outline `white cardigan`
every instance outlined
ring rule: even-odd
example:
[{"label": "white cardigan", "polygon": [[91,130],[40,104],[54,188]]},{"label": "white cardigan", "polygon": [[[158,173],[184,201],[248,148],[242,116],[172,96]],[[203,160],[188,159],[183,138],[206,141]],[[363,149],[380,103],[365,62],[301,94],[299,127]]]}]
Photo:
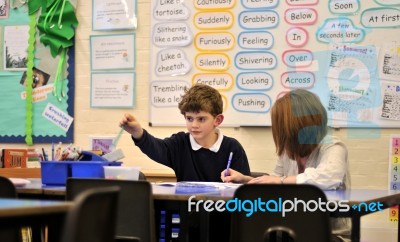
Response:
[{"label": "white cardigan", "polygon": [[[278,159],[275,169],[271,175],[278,176],[296,176],[296,184],[310,184],[315,185],[323,190],[342,189],[350,188],[350,178],[348,160],[348,152],[345,144],[336,137],[332,136],[326,136],[319,147],[311,153],[307,161],[304,173],[298,174],[298,169],[297,162],[288,158],[286,154]],[[332,233],[345,241],[349,241],[350,233],[350,219],[344,218],[331,218]]]},{"label": "white cardigan", "polygon": [[341,189],[345,189],[350,186],[350,178],[348,164],[348,154],[346,146],[337,137],[331,136],[326,136],[321,143],[320,147],[311,153],[307,161],[304,173],[298,174],[298,169],[297,162],[288,158],[286,154],[278,159],[277,163],[272,175],[277,176],[296,176],[297,184],[310,184],[315,185],[324,190]]}]

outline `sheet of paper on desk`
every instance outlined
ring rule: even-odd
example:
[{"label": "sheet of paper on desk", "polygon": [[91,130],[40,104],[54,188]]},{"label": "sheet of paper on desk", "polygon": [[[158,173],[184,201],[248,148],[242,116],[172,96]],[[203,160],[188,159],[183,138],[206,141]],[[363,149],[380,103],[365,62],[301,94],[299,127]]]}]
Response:
[{"label": "sheet of paper on desk", "polygon": [[177,186],[191,186],[198,187],[207,186],[211,186],[220,189],[232,188],[236,188],[242,185],[242,184],[229,183],[217,182],[179,182],[178,181]]},{"label": "sheet of paper on desk", "polygon": [[163,182],[159,183],[156,183],[156,185],[168,187],[175,187],[175,193],[178,194],[184,194],[205,193],[209,193],[218,192],[225,189],[232,188],[236,188],[243,184],[241,184],[213,182],[179,182],[175,183],[169,182]]},{"label": "sheet of paper on desk", "polygon": [[188,187],[211,187],[220,189],[235,188],[236,188],[242,185],[242,184],[231,183],[213,182],[190,182],[186,181],[184,182],[164,182],[154,183],[154,184],[162,186],[173,187],[171,186]]},{"label": "sheet of paper on desk", "polygon": [[29,180],[20,178],[9,178],[14,185],[18,187],[23,186],[24,186],[31,183]]},{"label": "sheet of paper on desk", "polygon": [[176,193],[201,193],[216,192],[221,190],[239,186],[236,184],[227,183],[209,182],[178,182],[176,185]]}]

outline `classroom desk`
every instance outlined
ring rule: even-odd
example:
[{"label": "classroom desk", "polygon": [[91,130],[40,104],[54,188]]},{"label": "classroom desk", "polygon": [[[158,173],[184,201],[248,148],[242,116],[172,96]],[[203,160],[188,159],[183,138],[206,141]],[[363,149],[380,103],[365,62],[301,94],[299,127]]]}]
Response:
[{"label": "classroom desk", "polygon": [[[12,178],[41,178],[41,168],[0,168],[0,176],[2,176]],[[176,182],[176,178],[175,174],[171,171],[170,172],[162,170],[152,169],[150,170],[141,170],[144,174],[145,175],[147,180],[151,182]]]},{"label": "classroom desk", "polygon": [[[348,204],[351,206],[355,205],[357,206],[363,203],[367,204],[380,202],[382,205],[382,209],[386,209],[396,205],[400,205],[400,191],[380,190],[358,189],[349,189],[351,190],[324,191],[326,195],[328,200],[349,200]],[[351,237],[352,241],[360,241],[360,221],[362,216],[375,212],[371,211],[350,209],[348,212],[342,212],[338,211],[331,213],[331,217],[347,217],[351,218],[352,224],[352,232]],[[398,241],[400,241],[400,222],[398,222]],[[398,220],[400,217],[400,215],[398,215]]]},{"label": "classroom desk", "polygon": [[[386,209],[396,205],[400,205],[400,191],[381,190],[369,189],[350,189],[348,190],[332,190],[324,191],[328,201],[335,201],[344,200],[348,201],[347,203],[350,207],[354,205],[358,206],[362,203],[369,204],[375,202],[380,202],[382,205],[382,209]],[[360,241],[360,221],[362,216],[375,212],[373,211],[367,211],[363,210],[357,211],[351,208],[348,212],[344,212],[337,210],[331,213],[331,217],[346,217],[351,218],[352,223],[351,230],[351,240],[354,242]],[[218,192],[201,194],[197,195],[197,199],[202,200],[227,200],[232,199],[234,195],[235,189],[226,189]],[[398,223],[398,241],[400,241],[400,223]]]},{"label": "classroom desk", "polygon": [[24,217],[28,218],[33,217],[44,217],[48,215],[61,214],[65,214],[71,207],[73,203],[71,202],[67,202],[44,200],[24,199],[20,199],[0,198],[0,222],[2,222],[6,219],[10,218],[11,220],[15,218],[19,222],[24,223],[21,218]]},{"label": "classroom desk", "polygon": [[[365,203],[378,202],[382,203],[382,208],[385,209],[400,204],[400,191],[379,190],[361,189],[352,189],[348,190],[324,191],[328,200],[338,201],[339,200],[347,200],[350,206],[359,204],[365,202]],[[191,196],[195,195],[194,200],[224,200],[226,201],[234,197],[235,187],[223,189],[215,192],[177,194],[174,186],[163,184],[152,184],[154,201],[167,201],[186,202]],[[65,194],[65,187],[61,186],[56,187],[50,186],[41,186],[40,179],[29,179],[33,182],[26,186],[17,189],[19,194],[24,195],[33,195],[41,194],[44,196],[58,196],[63,198]],[[370,211],[356,211],[352,209],[347,212],[336,211],[331,213],[331,217],[349,217],[352,221],[352,241],[355,242],[360,241],[360,221],[362,216],[373,212]],[[398,231],[398,237],[400,242],[400,224],[399,222]]]},{"label": "classroom desk", "polygon": [[[358,205],[365,203],[369,204],[375,202],[380,202],[382,205],[382,209],[386,209],[400,204],[400,191],[379,190],[363,189],[352,189],[348,190],[339,190],[323,191],[327,197],[328,201],[333,201],[346,200],[349,206]],[[174,187],[168,187],[157,185],[153,185],[153,193],[155,199],[164,200],[171,200],[186,201],[193,195],[197,197],[193,200],[224,200],[226,201],[234,197],[234,194],[237,188],[229,188],[220,190],[216,192],[210,192],[194,194],[178,194],[174,193]],[[348,217],[352,219],[351,238],[353,242],[360,241],[360,224],[361,216],[375,212],[363,210],[357,211],[351,208],[350,210],[346,212],[336,211],[331,213],[331,217]],[[400,241],[400,223],[398,223],[398,241]]]},{"label": "classroom desk", "polygon": [[[49,241],[59,241],[60,237],[60,230],[64,223],[65,216],[73,204],[72,202],[26,199],[10,199],[0,198],[0,230],[2,229],[19,227],[28,226],[32,227],[34,231],[40,231],[43,226],[51,225],[54,229],[52,233],[49,234]],[[41,239],[38,235],[37,239]],[[0,241],[3,241],[1,237]]]}]

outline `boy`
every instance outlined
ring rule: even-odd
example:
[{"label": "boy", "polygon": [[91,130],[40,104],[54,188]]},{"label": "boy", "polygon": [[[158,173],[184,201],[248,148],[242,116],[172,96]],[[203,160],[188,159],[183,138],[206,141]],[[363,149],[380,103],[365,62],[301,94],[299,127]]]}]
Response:
[{"label": "boy", "polygon": [[170,138],[160,139],[156,138],[142,128],[134,116],[126,113],[119,124],[131,135],[135,145],[139,147],[143,153],[155,161],[173,169],[178,181],[197,181],[220,182],[220,173],[226,168],[230,153],[233,153],[230,167],[235,170],[239,171],[243,174],[250,175],[250,169],[245,151],[237,140],[223,135],[217,127],[223,122],[224,116],[222,115],[223,107],[222,97],[218,91],[210,86],[197,84],[193,86],[185,92],[178,106],[186,121],[187,133],[181,132],[174,134]]}]

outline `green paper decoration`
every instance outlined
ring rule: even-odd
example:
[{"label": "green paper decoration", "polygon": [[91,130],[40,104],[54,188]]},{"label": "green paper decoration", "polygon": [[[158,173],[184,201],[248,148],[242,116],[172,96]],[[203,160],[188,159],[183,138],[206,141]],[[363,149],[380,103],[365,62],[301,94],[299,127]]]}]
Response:
[{"label": "green paper decoration", "polygon": [[[47,1],[46,8],[42,8],[42,12],[38,20],[38,28],[40,32],[40,40],[45,46],[49,46],[53,57],[57,56],[63,48],[67,48],[73,46],[73,38],[75,34],[75,29],[78,25],[78,21],[75,15],[74,9],[72,5],[69,1],[65,0],[54,0],[50,1]],[[29,8],[29,12],[38,10],[38,5],[43,1],[41,0],[34,0],[33,2],[40,2],[40,3],[36,3],[28,4],[30,8],[32,4],[32,8],[33,9]],[[30,3],[33,1],[28,1]]]},{"label": "green paper decoration", "polygon": [[32,88],[33,77],[34,55],[35,38],[36,30],[36,16],[37,15],[33,14],[29,16],[29,24],[30,28],[29,28],[28,51],[28,58],[26,75],[26,109],[25,132],[26,134],[25,141],[27,145],[33,145],[33,141],[32,136],[33,132],[32,127],[33,126],[32,121],[33,112],[32,111],[33,107],[32,98]]},{"label": "green paper decoration", "polygon": [[[53,89],[53,95],[55,95],[60,102],[65,95],[62,88],[62,83],[65,78],[64,69],[66,65],[66,48],[73,46],[73,39],[78,22],[72,4],[67,0],[29,0],[28,5],[30,21],[28,53],[27,76],[26,95],[26,116],[25,129],[26,133],[25,142],[29,145],[33,145],[33,141],[32,137],[33,133],[32,115],[33,117],[32,89],[34,58],[34,50],[36,30],[36,13],[41,9],[41,13],[37,21],[37,27],[39,30],[40,40],[44,45],[49,47],[51,54],[54,58],[61,53],[59,61]],[[60,91],[57,91],[57,86],[61,80],[61,87]]]},{"label": "green paper decoration", "polygon": [[28,2],[29,15],[31,15],[37,11],[43,6],[41,5],[47,1],[33,0],[31,0],[29,1]]}]

